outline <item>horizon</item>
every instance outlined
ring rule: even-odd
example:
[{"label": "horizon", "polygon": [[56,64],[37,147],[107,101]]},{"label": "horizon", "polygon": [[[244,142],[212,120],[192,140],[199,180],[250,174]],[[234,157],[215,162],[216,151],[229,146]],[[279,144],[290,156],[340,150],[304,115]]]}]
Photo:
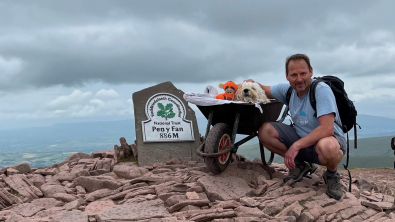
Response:
[{"label": "horizon", "polygon": [[[81,121],[63,122],[59,122],[51,123],[50,125],[34,126],[25,127],[9,129],[1,129],[1,127],[0,126],[0,131],[8,131],[26,129],[37,128],[46,127],[50,127],[55,125],[64,124],[74,124],[89,123],[108,122],[114,122],[130,120],[134,120],[134,115],[133,118],[122,119],[110,120],[97,120],[91,121],[87,120]],[[367,116],[376,117],[387,119],[395,120],[395,118],[386,117],[370,115],[366,114],[358,114],[357,116],[357,121],[358,119],[358,115],[360,116],[361,115]],[[196,119],[201,118],[205,118],[203,119],[207,120],[200,111],[201,110],[193,110],[195,111],[195,115],[198,111],[200,115],[196,115]],[[394,125],[394,129],[395,131],[395,127]],[[203,126],[206,127],[206,126],[207,125]]]}]

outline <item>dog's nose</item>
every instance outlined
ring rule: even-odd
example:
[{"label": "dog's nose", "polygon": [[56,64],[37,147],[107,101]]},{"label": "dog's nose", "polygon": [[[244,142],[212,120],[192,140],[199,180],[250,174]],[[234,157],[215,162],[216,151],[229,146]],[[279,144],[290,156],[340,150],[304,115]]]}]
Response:
[{"label": "dog's nose", "polygon": [[244,91],[243,89],[244,93],[248,93],[249,89],[244,89]]}]

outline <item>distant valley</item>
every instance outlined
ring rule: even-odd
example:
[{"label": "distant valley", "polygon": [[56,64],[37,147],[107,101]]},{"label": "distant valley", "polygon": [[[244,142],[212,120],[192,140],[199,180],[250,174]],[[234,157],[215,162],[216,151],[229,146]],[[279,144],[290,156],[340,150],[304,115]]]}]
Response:
[{"label": "distant valley", "polygon": [[[119,137],[125,137],[128,143],[132,144],[135,139],[134,119],[126,119],[128,120],[70,123],[55,124],[47,127],[39,127],[0,131],[0,168],[24,161],[28,161],[32,167],[44,167],[62,161],[73,152],[80,152],[89,153],[100,150],[112,150],[115,144],[119,144]],[[395,135],[395,120],[387,118],[364,115],[358,115],[358,122],[363,129],[358,130],[358,149],[354,151],[352,142],[350,143],[352,159],[350,161],[350,166],[361,167],[389,167],[393,166],[394,155],[390,147],[390,137]],[[241,146],[238,153],[246,156],[251,159],[260,158],[258,142],[257,137]],[[197,120],[199,128],[199,132],[204,135],[208,121],[203,117],[198,117]],[[243,135],[237,135],[237,141],[245,136]],[[276,157],[275,161],[282,162],[281,158]],[[354,138],[351,133],[349,138]]]}]

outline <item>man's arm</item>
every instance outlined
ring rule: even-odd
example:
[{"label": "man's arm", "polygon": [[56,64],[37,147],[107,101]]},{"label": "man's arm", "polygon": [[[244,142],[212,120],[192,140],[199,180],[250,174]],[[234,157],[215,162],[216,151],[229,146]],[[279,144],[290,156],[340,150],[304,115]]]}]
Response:
[{"label": "man's arm", "polygon": [[[257,82],[255,83],[258,83],[259,84],[261,88],[265,91],[266,96],[270,99],[274,99],[271,93],[270,86],[265,86]],[[255,82],[254,80],[250,79],[248,79],[243,81],[247,82]]]},{"label": "man's arm", "polygon": [[308,147],[317,143],[320,139],[334,135],[334,128],[335,114],[333,113],[328,113],[330,114],[323,115],[318,118],[319,122],[319,126],[316,128],[306,136],[298,140],[289,148],[284,157],[284,162],[287,167],[291,169],[295,167],[295,165],[294,160],[300,149],[302,149]]}]

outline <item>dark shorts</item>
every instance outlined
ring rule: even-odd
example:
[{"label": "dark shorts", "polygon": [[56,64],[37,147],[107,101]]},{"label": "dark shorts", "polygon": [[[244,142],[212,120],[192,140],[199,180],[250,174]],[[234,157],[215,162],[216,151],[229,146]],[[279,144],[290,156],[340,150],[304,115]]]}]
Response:
[{"label": "dark shorts", "polygon": [[[279,135],[279,139],[287,148],[288,150],[292,145],[292,144],[301,138],[296,132],[296,130],[292,127],[288,125],[282,123],[274,122],[270,122],[271,125],[275,128]],[[315,163],[321,165],[323,165],[319,162],[318,155],[315,148],[316,144],[309,147],[300,150],[298,154],[295,159],[295,163],[303,161],[311,163]],[[344,155],[347,146],[346,142],[343,137],[336,134],[332,136],[334,136],[340,144],[340,148],[343,152]]]}]

